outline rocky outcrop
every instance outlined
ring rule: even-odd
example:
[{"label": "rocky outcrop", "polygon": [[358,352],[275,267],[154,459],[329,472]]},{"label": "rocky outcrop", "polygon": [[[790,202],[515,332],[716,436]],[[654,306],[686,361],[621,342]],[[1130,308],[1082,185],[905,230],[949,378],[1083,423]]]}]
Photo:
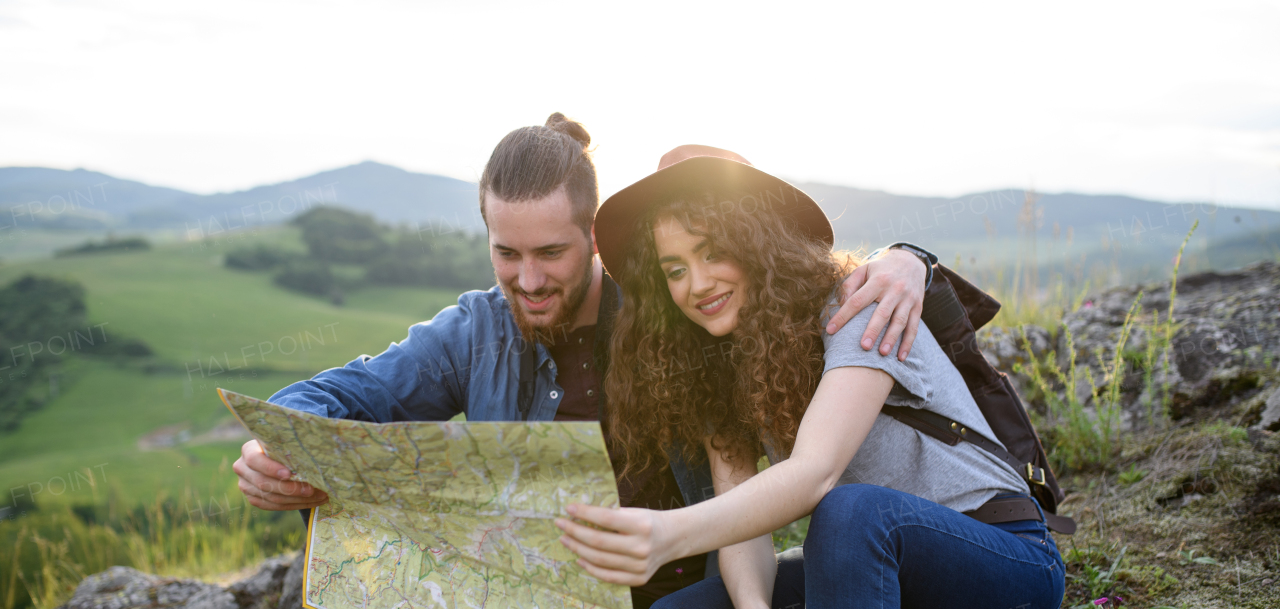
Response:
[{"label": "rocky outcrop", "polygon": [[[166,578],[145,573],[129,567],[116,566],[87,578],[78,586],[72,598],[58,609],[300,609],[302,552],[295,556],[279,556],[264,561],[253,574],[226,587],[187,579]],[[292,583],[296,589],[290,589],[286,582]]]},{"label": "rocky outcrop", "polygon": [[[1263,375],[1275,370],[1280,354],[1280,264],[1260,263],[1232,272],[1210,272],[1188,276],[1179,281],[1174,308],[1174,318],[1177,325],[1172,341],[1172,366],[1156,366],[1157,384],[1168,383],[1171,390],[1171,408],[1174,419],[1192,415],[1196,408],[1222,402],[1245,390],[1256,388]],[[1128,310],[1140,289],[1143,293],[1141,308],[1144,315],[1167,315],[1171,286],[1167,283],[1112,289],[1066,316],[1063,321],[1074,337],[1077,350],[1092,366],[1098,366],[1092,355],[1099,349],[1108,354],[1113,347]],[[1139,324],[1125,349],[1135,352],[1141,352],[1150,338]],[[1126,390],[1133,390],[1132,384],[1126,383]]]},{"label": "rocky outcrop", "polygon": [[305,559],[305,552],[300,551],[286,573],[277,609],[302,609],[303,577],[306,568]]},{"label": "rocky outcrop", "polygon": [[978,346],[989,363],[998,370],[1007,372],[1018,393],[1023,396],[1028,396],[1027,379],[1013,373],[1017,364],[1028,364],[1031,357],[1039,359],[1044,357],[1046,353],[1056,348],[1053,337],[1047,329],[1031,324],[1027,324],[1019,327],[992,327],[983,329],[977,333]]},{"label": "rocky outcrop", "polygon": [[72,598],[60,609],[129,609],[141,607],[160,609],[176,608],[193,609],[240,609],[231,593],[218,586],[191,580],[182,580],[158,577],[128,567],[114,566],[104,572],[93,575],[81,582]]},{"label": "rocky outcrop", "polygon": [[[1121,388],[1128,421],[1138,421],[1167,395],[1170,414],[1175,420],[1196,415],[1203,408],[1241,402],[1243,423],[1273,430],[1280,428],[1280,389],[1272,390],[1269,381],[1275,377],[1280,359],[1280,264],[1258,263],[1233,272],[1208,272],[1180,278],[1174,303],[1175,331],[1166,354],[1145,371],[1137,364],[1153,332],[1152,320],[1168,318],[1170,283],[1115,288],[1089,298],[1080,308],[1065,315],[1063,323],[1073,339],[1081,381],[1075,392],[1088,406],[1090,388],[1083,379],[1086,374],[1101,383],[1130,308],[1141,291],[1140,315],[1123,350],[1127,354],[1125,373]],[[1015,362],[1026,362],[1028,350],[1039,358],[1051,348],[1057,353],[1057,363],[1064,371],[1068,365],[1067,333],[1060,327],[1049,330],[1035,326],[1024,326],[1027,343],[1018,329],[986,328],[979,335],[984,354],[1001,370],[1012,372]],[[1026,379],[1014,379],[1020,383],[1025,396]]]}]

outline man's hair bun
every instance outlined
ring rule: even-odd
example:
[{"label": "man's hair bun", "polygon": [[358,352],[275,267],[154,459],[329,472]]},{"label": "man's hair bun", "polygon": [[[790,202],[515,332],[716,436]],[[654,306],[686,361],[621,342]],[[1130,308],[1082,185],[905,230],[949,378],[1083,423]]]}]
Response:
[{"label": "man's hair bun", "polygon": [[549,116],[545,124],[546,127],[565,134],[571,137],[582,145],[584,149],[591,143],[591,137],[581,123],[568,119],[563,113],[556,112]]}]

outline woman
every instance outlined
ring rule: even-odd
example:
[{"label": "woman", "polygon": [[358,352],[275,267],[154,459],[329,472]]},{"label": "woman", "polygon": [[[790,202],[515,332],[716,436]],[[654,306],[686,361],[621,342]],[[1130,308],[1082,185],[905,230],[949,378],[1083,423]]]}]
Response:
[{"label": "woman", "polygon": [[[640,468],[674,450],[687,461],[709,458],[716,498],[678,510],[658,511],[571,506],[570,515],[606,531],[561,519],[562,542],[580,556],[579,565],[602,580],[637,586],[668,561],[720,548],[721,574],[660,600],[656,607],[821,607],[1058,607],[1064,591],[1063,562],[1036,506],[1029,514],[1041,517],[988,525],[964,514],[996,498],[1029,498],[1027,482],[1008,465],[967,441],[951,447],[879,412],[884,404],[928,409],[944,415],[989,438],[995,438],[956,370],[923,324],[905,362],[857,345],[875,307],[868,307],[833,336],[821,331],[835,303],[835,286],[859,263],[853,256],[831,253],[831,224],[808,195],[718,149],[691,147],[670,152],[659,171],[611,197],[598,211],[595,228],[602,260],[625,294],[613,339],[607,385],[612,433],[626,447],[628,467]],[[811,513],[804,550],[775,559],[770,532]],[[756,464],[763,452],[773,465],[758,474]]]}]

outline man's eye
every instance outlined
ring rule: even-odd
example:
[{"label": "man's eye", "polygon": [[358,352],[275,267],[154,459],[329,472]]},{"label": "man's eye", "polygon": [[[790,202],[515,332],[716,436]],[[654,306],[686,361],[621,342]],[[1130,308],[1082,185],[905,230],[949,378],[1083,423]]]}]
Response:
[{"label": "man's eye", "polygon": [[557,250],[555,251],[549,251],[545,253],[545,256],[549,258],[556,258],[560,256],[563,252],[562,250]]}]

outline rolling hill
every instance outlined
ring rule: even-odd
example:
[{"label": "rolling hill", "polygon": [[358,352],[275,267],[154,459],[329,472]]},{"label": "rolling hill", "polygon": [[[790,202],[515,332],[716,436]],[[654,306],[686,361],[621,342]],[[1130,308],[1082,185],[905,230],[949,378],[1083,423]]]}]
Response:
[{"label": "rolling hill", "polygon": [[[1208,266],[1226,268],[1274,256],[1280,212],[1218,206],[1208,203],[1168,203],[1115,195],[1040,193],[1029,214],[1024,190],[1005,190],[975,193],[955,198],[919,197],[816,183],[799,183],[831,216],[840,247],[871,248],[897,240],[913,241],[932,249],[945,261],[963,260],[979,267],[1015,266],[1028,262],[1028,244],[1034,235],[1040,264],[1046,269],[1087,268],[1130,271],[1163,264],[1194,221],[1201,223],[1190,249],[1206,253]],[[238,228],[276,224],[319,204],[335,204],[371,215],[383,223],[407,223],[421,231],[482,230],[475,184],[441,176],[413,172],[369,161],[293,180],[237,192],[202,195],[147,185],[81,169],[68,171],[40,168],[0,168],[0,206],[10,212],[0,216],[0,256],[15,259],[37,257],[101,232],[142,233],[163,240],[185,241],[228,234]]]},{"label": "rolling hill", "polygon": [[[272,284],[270,274],[235,271],[221,265],[221,255],[231,248],[263,242],[301,247],[295,227],[273,227],[260,234],[215,246],[170,243],[148,251],[36,260],[0,267],[0,286],[28,274],[64,278],[84,285],[88,322],[100,340],[140,339],[151,347],[155,355],[138,361],[84,357],[56,336],[49,336],[22,352],[66,353],[32,389],[45,405],[23,419],[17,431],[0,435],[0,482],[5,489],[27,487],[39,505],[97,502],[108,492],[119,493],[126,504],[153,499],[163,492],[173,498],[187,489],[217,489],[217,497],[234,484],[228,465],[236,459],[243,439],[195,441],[231,417],[214,392],[217,386],[264,398],[281,388],[330,367],[341,366],[362,354],[377,355],[392,342],[403,340],[410,325],[432,318],[440,309],[456,302],[459,290],[370,286],[349,296],[341,308],[321,299],[283,290]],[[106,486],[83,486],[61,492],[36,492],[71,475],[101,465]],[[164,430],[186,430],[194,441],[145,449],[143,439]],[[65,328],[64,332],[89,333],[89,328]],[[16,500],[8,497],[0,501],[0,510]],[[0,382],[11,381],[8,370],[0,373]]]}]

